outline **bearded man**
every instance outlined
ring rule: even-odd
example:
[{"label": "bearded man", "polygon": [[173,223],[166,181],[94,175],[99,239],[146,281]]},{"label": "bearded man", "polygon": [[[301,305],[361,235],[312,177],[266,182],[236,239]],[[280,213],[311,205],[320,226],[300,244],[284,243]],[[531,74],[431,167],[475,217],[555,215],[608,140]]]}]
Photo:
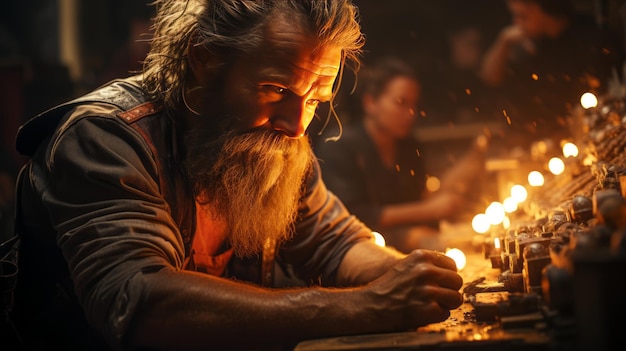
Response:
[{"label": "bearded man", "polygon": [[347,61],[356,63],[363,43],[355,6],[348,0],[235,0],[158,0],[152,44],[142,74],[111,82],[100,89],[41,114],[21,127],[17,140],[18,150],[32,157],[19,176],[17,229],[20,237],[19,276],[12,316],[26,348],[196,350],[289,347],[301,340],[336,335],[406,330],[445,319],[463,301],[458,291],[462,283],[452,260],[436,252],[416,251],[408,255],[375,245],[370,229],[347,212],[339,200],[325,188],[305,132],[319,104],[331,101],[337,86],[336,78]]}]

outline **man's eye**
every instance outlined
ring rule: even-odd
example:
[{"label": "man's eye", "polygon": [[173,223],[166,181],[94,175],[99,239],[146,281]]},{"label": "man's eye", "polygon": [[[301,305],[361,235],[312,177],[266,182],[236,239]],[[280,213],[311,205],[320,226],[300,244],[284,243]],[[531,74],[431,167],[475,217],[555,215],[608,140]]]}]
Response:
[{"label": "man's eye", "polygon": [[282,100],[285,96],[289,90],[285,88],[279,86],[273,85],[260,85],[260,92],[268,102],[277,102]]},{"label": "man's eye", "polygon": [[261,88],[262,91],[268,94],[275,94],[282,95],[286,93],[287,91],[287,89],[279,86],[271,85],[262,85]]}]

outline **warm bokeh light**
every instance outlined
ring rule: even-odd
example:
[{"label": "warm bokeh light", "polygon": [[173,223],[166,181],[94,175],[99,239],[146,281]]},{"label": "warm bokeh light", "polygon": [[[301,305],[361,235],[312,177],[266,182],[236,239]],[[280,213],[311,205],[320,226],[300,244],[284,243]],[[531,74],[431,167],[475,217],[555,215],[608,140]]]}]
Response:
[{"label": "warm bokeh light", "polygon": [[528,195],[528,193],[525,187],[519,184],[517,184],[512,186],[511,191],[511,196],[516,202],[520,203],[525,201]]},{"label": "warm bokeh light", "polygon": [[485,233],[489,230],[490,226],[490,223],[487,217],[484,213],[480,213],[480,214],[475,215],[472,220],[472,229],[478,233]]},{"label": "warm bokeh light", "polygon": [[563,150],[563,154],[565,158],[578,156],[579,151],[577,146],[574,144],[569,142],[564,144],[562,150]]},{"label": "warm bokeh light", "polygon": [[494,237],[494,248],[499,249],[501,248],[500,240],[497,236],[495,239]]},{"label": "warm bokeh light", "polygon": [[386,241],[383,235],[378,232],[372,232],[372,233],[374,236],[375,240],[375,244],[381,247],[385,247],[386,245]]},{"label": "warm bokeh light", "polygon": [[518,202],[514,199],[511,197],[507,197],[503,202],[503,207],[506,213],[512,213],[516,211],[518,207]]},{"label": "warm bokeh light", "polygon": [[455,261],[457,268],[457,270],[461,270],[465,267],[466,263],[466,257],[464,253],[459,249],[455,248],[451,248],[446,251],[445,255],[451,258]]},{"label": "warm bokeh light", "polygon": [[558,175],[564,172],[565,166],[563,160],[557,157],[554,157],[549,160],[548,167],[551,173],[555,174],[553,175]]},{"label": "warm bokeh light", "polygon": [[593,155],[591,154],[587,154],[583,161],[583,165],[586,166],[590,166],[597,162],[597,158]]},{"label": "warm bokeh light", "polygon": [[548,148],[548,143],[545,141],[542,140],[535,143],[536,150],[541,154],[544,155],[547,153],[549,146]]},{"label": "warm bokeh light", "polygon": [[426,187],[428,191],[433,192],[434,192],[440,189],[441,184],[439,178],[433,176],[429,176],[426,181]]},{"label": "warm bokeh light", "polygon": [[598,105],[598,100],[596,96],[592,93],[589,92],[585,93],[581,96],[580,102],[583,108],[587,109],[595,107]]},{"label": "warm bokeh light", "polygon": [[531,171],[528,175],[528,181],[529,185],[536,187],[544,185],[544,177],[542,173],[538,171]]},{"label": "warm bokeh light", "polygon": [[501,203],[493,201],[485,210],[485,215],[486,215],[490,224],[495,225],[501,224],[505,216],[505,211],[504,207]]},{"label": "warm bokeh light", "polygon": [[505,215],[502,221],[502,226],[504,229],[508,229],[510,227],[511,223],[511,221],[509,217]]}]

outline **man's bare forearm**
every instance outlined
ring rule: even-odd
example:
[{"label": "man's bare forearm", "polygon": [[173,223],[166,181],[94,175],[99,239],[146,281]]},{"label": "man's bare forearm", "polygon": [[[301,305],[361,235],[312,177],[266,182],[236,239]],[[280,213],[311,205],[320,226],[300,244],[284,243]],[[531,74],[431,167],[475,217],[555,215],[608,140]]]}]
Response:
[{"label": "man's bare forearm", "polygon": [[445,320],[449,315],[449,309],[456,308],[463,301],[458,291],[463,281],[454,271],[454,262],[441,254],[417,250],[406,256],[391,249],[381,248],[368,241],[354,245],[346,254],[338,274],[341,285],[362,284],[355,287],[325,288],[270,289],[187,271],[163,270],[145,275],[145,291],[149,291],[139,309],[128,337],[132,346],[169,350],[237,349],[270,345],[288,345],[307,339],[344,335],[408,330],[430,323]]},{"label": "man's bare forearm", "polygon": [[338,285],[343,286],[349,286],[366,284],[380,277],[401,259],[405,257],[405,255],[391,248],[384,247],[380,247],[372,241],[365,241],[357,244],[350,249],[346,254],[339,269],[338,276]]},{"label": "man's bare forearm", "polygon": [[164,270],[145,277],[147,288],[150,293],[135,323],[134,332],[130,337],[134,346],[143,346],[158,349],[206,350],[216,347],[220,349],[248,347],[274,343],[279,339],[281,344],[318,337],[369,332],[376,323],[369,320],[372,314],[368,313],[357,289],[336,289],[314,288],[282,290],[269,289],[192,272]]}]

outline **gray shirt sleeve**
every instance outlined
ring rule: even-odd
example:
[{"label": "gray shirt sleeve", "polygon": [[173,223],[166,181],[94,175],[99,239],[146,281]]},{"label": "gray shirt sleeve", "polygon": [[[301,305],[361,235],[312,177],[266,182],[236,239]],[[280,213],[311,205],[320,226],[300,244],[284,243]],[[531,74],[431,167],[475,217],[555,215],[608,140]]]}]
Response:
[{"label": "gray shirt sleeve", "polygon": [[148,146],[134,130],[112,114],[105,106],[77,107],[70,119],[56,133],[51,142],[34,157],[31,178],[49,214],[51,223],[57,234],[57,242],[67,263],[76,295],[89,323],[101,333],[112,347],[121,348],[124,336],[145,293],[142,275],[167,267],[181,270],[184,257],[183,242],[168,205],[160,191],[156,164]]},{"label": "gray shirt sleeve", "polygon": [[299,210],[300,219],[297,224],[295,237],[283,246],[279,252],[278,263],[288,272],[293,272],[306,284],[313,284],[325,286],[335,286],[339,266],[346,252],[355,244],[364,240],[372,240],[371,230],[347,211],[342,202],[331,192],[326,187],[320,175],[319,163],[315,161],[313,167],[313,171],[307,183],[307,189]]}]

